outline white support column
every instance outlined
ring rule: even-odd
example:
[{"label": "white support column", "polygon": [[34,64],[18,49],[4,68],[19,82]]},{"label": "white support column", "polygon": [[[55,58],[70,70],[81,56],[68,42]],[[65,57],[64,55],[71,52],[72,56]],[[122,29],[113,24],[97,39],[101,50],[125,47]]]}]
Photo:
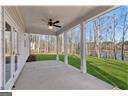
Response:
[{"label": "white support column", "polygon": [[68,59],[67,46],[67,32],[64,32],[64,63],[67,64],[68,64]]},{"label": "white support column", "polygon": [[85,36],[86,38],[85,34],[84,29],[85,31],[85,28],[83,24],[83,21],[81,24],[81,72],[83,73],[87,73],[86,62],[86,53],[85,49],[86,51],[86,47],[85,44],[86,46],[86,41]]},{"label": "white support column", "polygon": [[56,38],[56,54],[57,52],[56,60],[59,61],[59,35],[57,35]]},{"label": "white support column", "polygon": [[3,29],[4,25],[4,19],[3,21],[4,17],[4,10],[0,5],[0,90],[3,89],[4,89],[4,42],[3,44],[4,40],[4,33],[3,35],[4,31],[4,27]]},{"label": "white support column", "polygon": [[38,55],[40,52],[40,35],[38,35]]},{"label": "white support column", "polygon": [[29,39],[27,40],[29,40],[28,43],[29,45],[28,44],[29,52],[29,56],[31,53],[31,38],[32,40],[30,33],[28,35]]}]

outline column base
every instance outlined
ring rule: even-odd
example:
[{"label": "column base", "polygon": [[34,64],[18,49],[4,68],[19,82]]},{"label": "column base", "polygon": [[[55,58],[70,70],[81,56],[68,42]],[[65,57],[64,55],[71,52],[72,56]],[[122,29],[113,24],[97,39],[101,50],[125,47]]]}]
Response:
[{"label": "column base", "polygon": [[56,58],[57,61],[59,61],[59,55],[57,55]]},{"label": "column base", "polygon": [[87,71],[86,60],[82,60],[81,65],[81,72],[83,73],[87,73]]},{"label": "column base", "polygon": [[65,55],[64,59],[64,63],[67,64],[68,64],[68,55]]}]

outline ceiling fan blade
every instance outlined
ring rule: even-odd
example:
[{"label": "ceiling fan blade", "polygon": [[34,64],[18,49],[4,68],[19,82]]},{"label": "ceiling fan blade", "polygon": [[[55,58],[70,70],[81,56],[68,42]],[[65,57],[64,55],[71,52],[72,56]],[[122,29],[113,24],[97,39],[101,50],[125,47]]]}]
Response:
[{"label": "ceiling fan blade", "polygon": [[56,21],[54,22],[52,23],[54,24],[59,23],[61,21]]},{"label": "ceiling fan blade", "polygon": [[53,25],[53,26],[61,28],[61,26],[57,25]]}]

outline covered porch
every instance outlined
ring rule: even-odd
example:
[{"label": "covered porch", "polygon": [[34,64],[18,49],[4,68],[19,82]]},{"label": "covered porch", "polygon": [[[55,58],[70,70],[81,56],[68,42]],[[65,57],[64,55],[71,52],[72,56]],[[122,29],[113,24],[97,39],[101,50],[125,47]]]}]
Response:
[{"label": "covered porch", "polygon": [[[128,73],[127,69],[128,67],[127,63],[128,57],[128,47],[127,38],[125,39],[123,38],[128,36],[127,26],[127,22],[124,23],[123,20],[127,21],[127,14],[126,7],[112,6],[1,6],[0,9],[1,14],[0,15],[0,44],[3,46],[0,46],[0,84],[0,89],[30,89],[68,89],[128,89],[128,81],[127,77]],[[118,27],[116,30],[115,23],[120,27],[121,22],[125,25],[121,25],[122,30],[118,32]],[[120,21],[123,15],[124,19]],[[114,22],[119,21],[119,24]],[[121,39],[117,40],[119,36]],[[126,12],[122,14],[121,12]],[[121,11],[118,9],[121,8]]]}]

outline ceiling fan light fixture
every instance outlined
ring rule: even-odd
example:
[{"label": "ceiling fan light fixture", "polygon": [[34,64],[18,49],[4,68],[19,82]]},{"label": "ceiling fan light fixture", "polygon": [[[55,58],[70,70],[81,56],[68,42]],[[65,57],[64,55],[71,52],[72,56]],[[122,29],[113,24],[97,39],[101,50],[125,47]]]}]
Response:
[{"label": "ceiling fan light fixture", "polygon": [[48,29],[52,30],[53,28],[53,26],[48,26]]}]

